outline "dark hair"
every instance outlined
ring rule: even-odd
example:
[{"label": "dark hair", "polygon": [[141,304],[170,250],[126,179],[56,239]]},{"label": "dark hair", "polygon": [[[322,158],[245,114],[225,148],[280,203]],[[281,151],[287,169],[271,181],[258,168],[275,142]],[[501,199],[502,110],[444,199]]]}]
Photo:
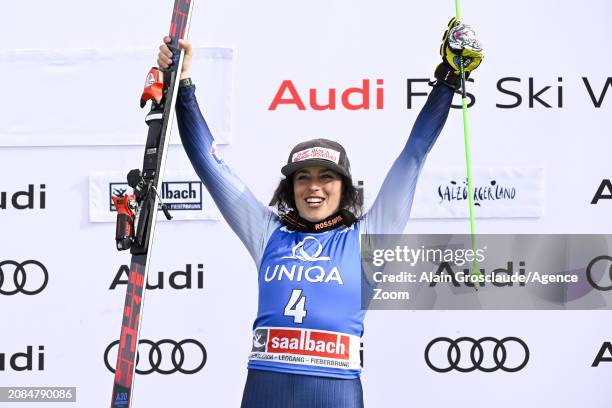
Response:
[{"label": "dark hair", "polygon": [[[293,175],[292,175],[281,180],[274,193],[269,205],[276,208],[280,216],[285,214],[292,210],[297,211],[294,194]],[[342,175],[339,175],[342,181],[342,187],[340,204],[340,208],[349,211],[358,218],[362,215],[363,209],[363,195],[359,188],[354,186],[351,179]]]}]

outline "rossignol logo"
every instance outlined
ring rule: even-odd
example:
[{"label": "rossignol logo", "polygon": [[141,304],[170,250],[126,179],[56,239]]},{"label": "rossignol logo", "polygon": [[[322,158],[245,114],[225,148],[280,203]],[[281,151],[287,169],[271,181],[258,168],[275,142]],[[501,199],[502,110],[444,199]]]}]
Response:
[{"label": "rossignol logo", "polygon": [[[168,375],[176,373],[188,374],[195,374],[203,369],[207,360],[207,352],[203,344],[197,340],[193,339],[187,339],[180,341],[176,341],[169,339],[163,339],[156,342],[146,339],[140,339],[137,353],[139,356],[135,370],[136,374],[146,375],[156,373],[164,375]],[[111,357],[111,352],[119,345],[119,340],[115,340],[107,346],[104,352],[104,360],[106,368],[113,373],[115,373],[113,366],[117,359]]]},{"label": "rossignol logo", "polygon": [[[180,270],[174,271],[168,274],[163,271],[159,271],[156,275],[150,272],[148,275],[146,289],[164,289],[166,285],[170,288],[178,290],[189,289],[203,289],[204,274],[203,269],[203,264],[197,264],[197,270],[190,264],[186,264],[184,270]],[[130,270],[129,265],[121,265],[116,274],[108,290],[114,290],[120,285],[128,285]]]},{"label": "rossignol logo", "polygon": [[300,264],[293,262],[286,264],[267,265],[264,277],[266,282],[285,279],[299,282],[303,280],[314,283],[332,283],[343,284],[341,275],[336,265],[330,268],[319,265],[311,265],[308,263],[328,262],[332,261],[330,257],[321,255],[323,251],[323,245],[314,237],[308,236],[291,248],[291,255],[282,257],[282,259],[303,261],[308,264]]},{"label": "rossignol logo", "polygon": [[[199,181],[174,181],[170,182],[163,182],[160,193],[162,199],[170,211],[183,210],[202,210],[203,206],[202,183]],[[109,183],[109,207],[110,211],[115,212],[116,210],[112,201],[112,195],[121,195],[131,190],[127,183]]]},{"label": "rossignol logo", "polygon": [[439,337],[432,340],[425,349],[425,361],[429,368],[439,373],[445,373],[453,370],[465,373],[477,370],[488,373],[500,370],[507,372],[516,372],[522,370],[528,363],[530,356],[529,348],[523,340],[517,337],[507,337],[500,340],[492,337],[485,337],[478,339],[467,337],[461,337],[455,340],[447,337]]},{"label": "rossignol logo", "polygon": [[[44,371],[45,367],[44,354],[44,346],[36,346],[28,345],[25,352],[18,352],[11,354],[4,352],[0,352],[0,372],[2,372],[10,370],[19,372],[24,371]],[[37,347],[36,351],[33,350]]]},{"label": "rossignol logo", "polygon": [[600,363],[612,363],[612,342],[604,342],[600,348],[591,366],[592,367],[598,367]]},{"label": "rossignol logo", "polygon": [[602,255],[596,257],[590,261],[586,268],[586,274],[587,280],[592,287],[601,291],[608,291],[612,290],[612,256],[606,255]]},{"label": "rossignol logo", "polygon": [[591,201],[592,206],[596,204],[601,200],[607,200],[612,199],[612,182],[608,179],[603,179],[600,184]]},{"label": "rossignol logo", "polygon": [[[516,195],[516,187],[512,186],[506,186],[498,184],[496,180],[492,180],[486,185],[474,185],[473,197],[475,206],[481,206],[483,201],[498,201],[502,200],[511,201],[515,199]],[[439,203],[451,203],[459,201],[468,200],[468,185],[466,180],[459,182],[452,180],[447,184],[438,186],[437,191],[439,199]]]},{"label": "rossignol logo", "polygon": [[0,191],[0,209],[4,210],[11,208],[18,210],[45,209],[46,207],[46,191],[45,193],[46,184],[41,184],[37,187],[33,184],[29,184],[26,190],[13,192],[8,192]]},{"label": "rossignol logo", "polygon": [[49,274],[45,265],[38,261],[34,260],[27,260],[23,262],[19,262],[11,260],[0,261],[0,295],[10,296],[18,294],[29,295],[36,295],[42,292],[47,286],[49,279]]},{"label": "rossignol logo", "polygon": [[344,218],[340,215],[337,216],[330,220],[315,224],[314,227],[315,230],[319,230],[325,228],[331,227],[337,224],[343,220]]}]

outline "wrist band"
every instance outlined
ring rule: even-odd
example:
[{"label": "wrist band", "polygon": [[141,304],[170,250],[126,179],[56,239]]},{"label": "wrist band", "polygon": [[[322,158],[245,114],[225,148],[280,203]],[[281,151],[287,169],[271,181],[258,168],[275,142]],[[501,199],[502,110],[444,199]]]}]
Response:
[{"label": "wrist band", "polygon": [[190,77],[182,79],[179,82],[179,88],[182,88],[187,87],[193,85],[193,83]]}]

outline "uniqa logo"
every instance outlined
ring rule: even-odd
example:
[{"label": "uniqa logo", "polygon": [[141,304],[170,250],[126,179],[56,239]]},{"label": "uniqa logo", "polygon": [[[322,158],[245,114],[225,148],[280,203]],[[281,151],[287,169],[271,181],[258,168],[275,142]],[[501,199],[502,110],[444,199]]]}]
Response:
[{"label": "uniqa logo", "polygon": [[[309,266],[294,264],[290,266],[277,264],[273,268],[267,266],[265,274],[265,281],[269,282],[275,279],[280,281],[284,278],[293,281],[300,281],[304,280],[315,283],[321,282],[328,283],[335,281],[342,286],[343,282],[338,268],[334,266],[328,273],[322,266],[317,265],[313,266]],[[321,255],[324,246],[314,237],[308,236],[292,248],[292,252],[290,256],[285,256],[280,259],[287,259],[298,260],[304,262],[312,262],[331,261],[331,257]]]},{"label": "uniqa logo", "polygon": [[[332,260],[328,257],[319,257],[323,249],[322,245],[316,238],[311,236],[307,236],[307,237],[292,248],[292,255],[283,257],[283,259],[297,259],[303,261],[329,261]],[[313,251],[312,255],[308,254],[305,248],[308,242],[314,242],[317,248]],[[311,245],[307,247],[314,247]]]}]

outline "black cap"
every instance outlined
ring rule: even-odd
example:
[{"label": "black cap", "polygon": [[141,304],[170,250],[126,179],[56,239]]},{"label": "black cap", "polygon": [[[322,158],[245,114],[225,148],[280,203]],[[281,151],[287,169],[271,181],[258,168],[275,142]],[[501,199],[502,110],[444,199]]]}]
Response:
[{"label": "black cap", "polygon": [[338,142],[319,138],[300,143],[293,148],[289,155],[287,164],[281,168],[282,174],[288,177],[298,170],[311,166],[321,166],[332,170],[351,179],[350,168],[350,164],[344,148]]}]

